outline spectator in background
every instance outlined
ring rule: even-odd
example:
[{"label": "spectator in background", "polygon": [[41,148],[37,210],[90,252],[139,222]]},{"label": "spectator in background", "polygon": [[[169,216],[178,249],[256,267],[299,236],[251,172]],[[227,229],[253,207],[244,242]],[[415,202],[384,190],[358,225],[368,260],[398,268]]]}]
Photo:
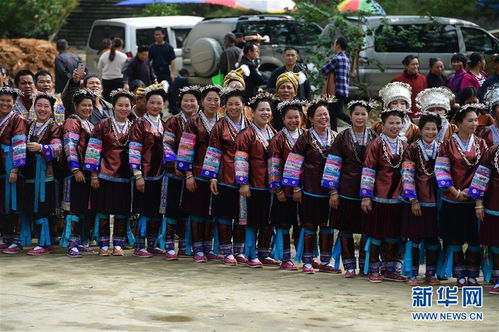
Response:
[{"label": "spectator in background", "polygon": [[97,54],[100,55],[105,52],[109,51],[111,49],[113,41],[111,39],[107,38],[106,38],[102,40],[102,47],[98,52]]},{"label": "spectator in background", "polygon": [[465,70],[467,62],[468,61],[465,55],[460,53],[454,54],[451,58],[451,64],[455,72],[449,76],[448,80],[447,85],[456,96],[458,95],[461,89],[461,84],[463,77],[466,72]]},{"label": "spectator in background", "polygon": [[483,100],[483,98],[488,88],[494,85],[495,84],[499,83],[499,56],[494,57],[494,74],[485,80],[485,81],[480,88],[479,92],[480,100]]},{"label": "spectator in background", "polygon": [[469,58],[469,60],[467,64],[469,69],[464,75],[461,84],[460,88],[463,89],[468,86],[472,86],[479,90],[482,85],[488,77],[484,70],[486,64],[485,59],[482,54],[476,53],[472,53]]},{"label": "spectator in background", "polygon": [[146,99],[144,93],[143,93],[146,86],[143,81],[137,80],[133,80],[129,85],[130,91],[134,93],[134,100],[132,110],[128,118],[133,121],[138,119],[142,117],[147,112]]},{"label": "spectator in background", "polygon": [[18,89],[24,94],[17,97],[13,110],[17,113],[21,115],[27,120],[29,116],[29,111],[32,106],[32,101],[31,96],[36,90],[34,82],[34,75],[31,71],[27,70],[20,70],[16,75],[14,80],[15,86]]},{"label": "spectator in background", "polygon": [[236,32],[234,33],[235,37],[235,46],[236,46],[241,49],[244,47],[245,43],[244,38],[244,34],[240,32]]},{"label": "spectator in background", "polygon": [[419,118],[419,116],[415,114],[419,111],[416,105],[415,97],[416,97],[418,93],[427,88],[427,81],[425,76],[419,73],[419,60],[417,56],[412,55],[408,55],[403,59],[402,64],[404,65],[404,69],[403,73],[393,78],[391,82],[397,81],[409,84],[412,89],[412,94],[411,98],[412,102],[411,112],[409,114],[410,119]]},{"label": "spectator in background", "polygon": [[298,50],[292,47],[285,47],[283,54],[284,66],[278,68],[273,71],[267,83],[267,89],[276,89],[276,84],[277,78],[282,74],[286,72],[302,73],[306,79],[305,82],[299,85],[297,97],[299,99],[304,99],[311,100],[311,86],[306,74],[306,69],[298,63],[299,54]]},{"label": "spectator in background", "polygon": [[4,66],[0,64],[0,88],[5,86],[9,86],[8,74],[7,70]]},{"label": "spectator in background", "polygon": [[111,101],[110,95],[111,91],[121,88],[123,88],[123,67],[127,60],[127,56],[121,51],[124,45],[123,40],[119,38],[115,38],[110,50],[105,52],[100,56],[97,67],[101,72],[103,91],[103,98],[108,101]]},{"label": "spectator in background", "polygon": [[78,64],[82,61],[80,57],[68,51],[68,43],[65,39],[61,39],[56,42],[56,47],[59,54],[55,60],[55,92],[60,93],[62,92],[66,84],[72,76],[73,72],[78,66]]},{"label": "spectator in background", "polygon": [[227,73],[236,68],[236,63],[238,62],[238,58],[241,51],[240,47],[235,46],[235,35],[232,33],[227,33],[224,37],[224,50],[221,55],[220,60],[220,70],[224,77]]},{"label": "spectator in background", "polygon": [[259,55],[259,47],[252,43],[249,43],[244,46],[243,51],[243,56],[240,62],[239,67],[244,70],[249,71],[249,76],[244,76],[245,84],[245,95],[248,100],[256,95],[259,86],[265,84],[265,80],[261,73],[257,70],[258,66],[255,62]]},{"label": "spectator in background", "polygon": [[430,70],[426,77],[427,81],[427,87],[430,88],[445,86],[447,85],[447,79],[444,74],[444,64],[442,60],[438,58],[430,58],[429,63],[429,68]]},{"label": "spectator in background", "polygon": [[[41,70],[34,75],[34,79],[36,90],[49,94],[53,94],[54,90],[54,84],[52,79],[52,75],[47,71]],[[53,107],[53,115],[55,120],[58,124],[62,124],[65,120],[64,116],[65,110],[62,101],[60,97],[56,97],[56,100]],[[33,105],[29,112],[29,120],[35,120],[36,116]]]},{"label": "spectator in background", "polygon": [[159,82],[160,81],[166,80],[170,85],[173,81],[176,73],[175,60],[176,56],[173,48],[170,44],[165,41],[165,33],[164,29],[160,27],[156,27],[154,30],[154,36],[155,42],[150,46],[149,53],[149,57],[152,63],[153,68]]},{"label": "spectator in background", "polygon": [[345,52],[348,46],[347,40],[343,37],[340,37],[334,42],[333,47],[335,55],[321,68],[322,73],[326,76],[326,82],[322,94],[329,97],[336,96],[337,101],[328,107],[330,117],[331,129],[337,132],[337,117],[349,124],[351,123],[350,117],[343,112],[343,108],[347,101],[349,93],[349,82],[350,60]]},{"label": "spectator in background", "polygon": [[173,115],[180,113],[179,103],[179,99],[180,89],[189,86],[189,82],[188,80],[189,74],[188,70],[182,68],[177,76],[171,85],[169,86],[167,99],[168,99],[169,108],[169,112]]},{"label": "spectator in background", "polygon": [[136,80],[140,80],[147,86],[151,85],[156,79],[153,68],[149,60],[149,46],[139,46],[137,50],[137,54],[127,65],[124,74],[124,83],[126,89],[130,88],[128,83]]}]

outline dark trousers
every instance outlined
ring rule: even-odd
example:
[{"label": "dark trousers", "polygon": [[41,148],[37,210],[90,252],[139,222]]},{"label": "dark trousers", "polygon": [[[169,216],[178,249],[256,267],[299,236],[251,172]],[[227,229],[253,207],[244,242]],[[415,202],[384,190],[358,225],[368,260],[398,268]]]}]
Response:
[{"label": "dark trousers", "polygon": [[343,112],[343,108],[344,106],[347,102],[347,97],[338,95],[336,96],[337,102],[330,104],[328,108],[330,116],[330,126],[332,130],[337,131],[337,118],[339,118],[348,124],[352,124],[349,116]]}]

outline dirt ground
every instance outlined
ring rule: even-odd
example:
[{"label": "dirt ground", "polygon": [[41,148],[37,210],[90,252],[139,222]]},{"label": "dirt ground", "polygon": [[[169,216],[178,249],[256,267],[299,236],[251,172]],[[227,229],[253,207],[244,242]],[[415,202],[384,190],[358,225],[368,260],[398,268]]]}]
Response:
[{"label": "dirt ground", "polygon": [[[3,254],[0,258],[0,330],[82,331],[103,330],[136,331],[174,330],[179,331],[278,331],[337,330],[364,331],[368,328],[374,331],[413,331],[424,329],[463,331],[495,331],[499,322],[499,297],[484,294],[484,307],[479,310],[463,309],[459,306],[452,307],[452,311],[483,311],[483,322],[413,322],[411,318],[411,288],[402,283],[384,282],[380,284],[371,284],[364,278],[349,280],[339,275],[325,274],[305,275],[298,272],[282,271],[276,268],[251,269],[245,266],[230,267],[214,262],[199,265],[187,257],[172,263],[158,257],[144,259],[133,257],[129,250],[126,257],[100,257],[93,253],[79,259],[70,259],[60,247],[52,254],[39,257],[31,257],[24,254],[11,256]],[[446,311],[434,303],[433,308],[425,311]]]}]

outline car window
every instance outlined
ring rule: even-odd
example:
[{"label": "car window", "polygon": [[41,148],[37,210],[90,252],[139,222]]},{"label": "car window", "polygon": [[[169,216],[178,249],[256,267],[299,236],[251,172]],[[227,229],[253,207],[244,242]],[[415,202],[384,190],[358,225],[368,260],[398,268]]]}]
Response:
[{"label": "car window", "polygon": [[412,53],[418,53],[420,46],[418,42],[418,38],[422,27],[421,25],[380,25],[375,31],[375,51],[380,52],[389,52]]},{"label": "car window", "polygon": [[275,21],[273,22],[271,21],[266,23],[273,28],[270,29],[270,36],[269,34],[271,44],[290,45],[298,45],[300,42],[299,37],[295,30],[295,21]]},{"label": "car window", "polygon": [[321,28],[314,24],[307,23],[303,22],[296,22],[296,27],[298,35],[300,38],[299,44],[297,45],[306,45],[304,46],[312,45],[322,32]]},{"label": "car window", "polygon": [[[154,29],[152,28],[149,28],[145,29],[137,29],[136,32],[136,44],[137,46],[150,45],[155,42],[154,41]],[[166,34],[165,37],[166,42],[169,42],[168,34]]]},{"label": "car window", "polygon": [[457,30],[455,26],[449,25],[425,25],[421,30],[419,39],[423,45],[420,52],[425,53],[455,53],[459,52],[459,47],[457,35]]},{"label": "car window", "polygon": [[496,48],[495,41],[483,31],[478,29],[461,27],[461,32],[462,32],[466,50],[466,52],[474,52],[493,53]]},{"label": "car window", "polygon": [[269,35],[268,29],[267,28],[266,21],[242,21],[244,22],[239,22],[236,27],[236,31],[245,34],[245,35],[249,33],[257,33],[261,35],[262,36]]},{"label": "car window", "polygon": [[120,38],[125,41],[124,34],[124,29],[123,27],[108,25],[95,25],[92,30],[90,38],[89,43],[90,48],[97,50],[103,49],[103,40],[107,38],[109,39]]},{"label": "car window", "polygon": [[177,29],[172,29],[174,33],[176,41],[176,47],[178,48],[182,48],[184,40],[185,40],[191,29],[185,28],[179,28]]}]

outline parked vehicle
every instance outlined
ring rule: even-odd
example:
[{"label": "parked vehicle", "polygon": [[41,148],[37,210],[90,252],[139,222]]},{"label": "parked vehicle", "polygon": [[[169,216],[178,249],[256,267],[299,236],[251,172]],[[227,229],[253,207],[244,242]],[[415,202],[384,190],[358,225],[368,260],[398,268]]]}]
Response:
[{"label": "parked vehicle", "polygon": [[[499,52],[499,40],[485,30],[471,22],[458,19],[439,17],[399,16],[371,16],[366,18],[364,22],[360,22],[355,16],[348,19],[352,22],[362,24],[365,29],[370,28],[375,33],[365,37],[365,49],[361,52],[359,62],[359,74],[361,83],[366,84],[369,93],[374,94],[395,76],[403,71],[402,59],[410,53],[419,57],[421,73],[426,74],[428,70],[429,58],[437,57],[442,59],[447,69],[446,73],[451,73],[450,60],[453,54],[458,53],[469,55],[474,52],[484,53],[487,59]],[[409,28],[413,29],[419,43],[409,43],[401,35]],[[385,24],[394,30],[395,35],[390,38],[383,38],[382,29],[386,29]],[[332,26],[327,26],[322,34],[331,33]]]},{"label": "parked vehicle", "polygon": [[269,42],[262,42],[260,46],[260,56],[261,60],[260,71],[269,72],[283,65],[282,54],[286,46],[292,46],[299,49],[302,60],[307,57],[306,48],[316,36],[320,35],[322,28],[315,24],[296,21],[291,16],[259,15],[257,16],[249,16],[214,18],[206,18],[193,27],[186,40],[183,47],[183,67],[189,70],[190,74],[189,80],[197,84],[205,84],[209,82],[211,77],[218,73],[220,56],[223,50],[222,48],[224,35],[229,32],[258,33],[262,36],[269,36]]},{"label": "parked vehicle", "polygon": [[100,54],[103,39],[107,38],[112,39],[117,37],[124,40],[124,47],[123,51],[129,57],[136,56],[137,46],[145,45],[149,45],[154,42],[153,33],[153,29],[158,26],[163,27],[166,31],[166,40],[175,49],[177,69],[182,67],[182,47],[185,40],[192,27],[202,20],[202,17],[192,16],[163,16],[161,17],[139,17],[97,20],[93,24],[88,38],[86,50],[86,62],[90,73],[98,73],[97,65]]}]

